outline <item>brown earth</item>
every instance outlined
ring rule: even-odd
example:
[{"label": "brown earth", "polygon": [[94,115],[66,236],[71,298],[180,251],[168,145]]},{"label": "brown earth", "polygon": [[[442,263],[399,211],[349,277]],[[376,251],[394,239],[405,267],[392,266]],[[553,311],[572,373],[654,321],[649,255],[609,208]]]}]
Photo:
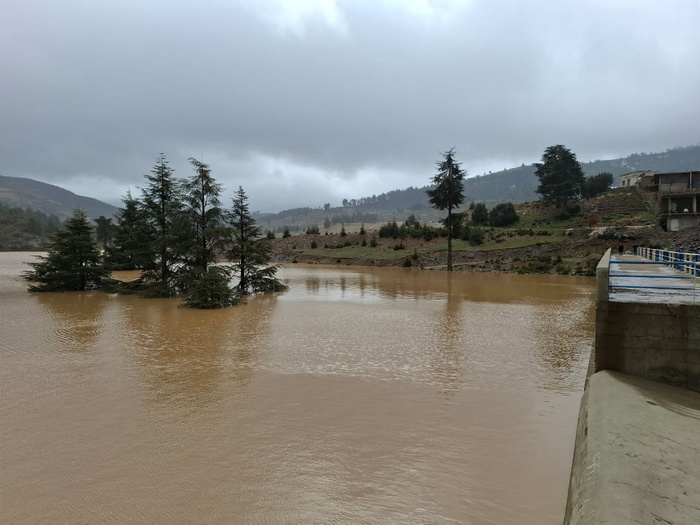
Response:
[{"label": "brown earth", "polygon": [[[575,228],[567,231],[567,236],[558,242],[536,242],[528,246],[515,248],[489,249],[473,247],[453,250],[453,266],[456,271],[495,271],[513,273],[552,273],[592,275],[598,261],[607,248],[617,249],[622,242],[626,250],[632,250],[634,246],[651,246],[668,247],[672,249],[684,239],[694,238],[689,232],[667,233],[647,225],[615,225],[606,227]],[[317,246],[350,244],[360,246],[363,235],[353,233],[341,238],[340,234],[316,235],[302,235],[271,240],[273,260],[279,263],[336,264],[367,266],[405,266],[408,259],[413,267],[440,270],[445,269],[447,250],[438,248],[439,243],[444,245],[445,239],[434,240],[377,238],[377,248],[368,248],[361,257],[343,257],[313,253],[311,246],[315,240]],[[398,242],[406,246],[399,257],[385,259],[380,255],[373,257],[365,255],[376,250],[393,252]],[[370,232],[366,236],[368,243],[374,233]],[[695,231],[695,238],[700,239],[700,235]],[[551,240],[544,236],[543,241]]]},{"label": "brown earth", "polygon": [[[629,251],[635,246],[657,247],[686,252],[700,252],[700,228],[671,233],[663,231],[659,226],[647,193],[627,188],[617,188],[590,199],[580,201],[580,206],[567,221],[572,227],[566,230],[557,224],[564,209],[538,201],[516,205],[517,212],[529,226],[522,228],[516,225],[510,229],[487,230],[485,246],[464,248],[463,242],[453,251],[453,266],[456,271],[492,271],[526,273],[549,273],[593,275],[598,261],[607,248],[617,249],[621,243]],[[413,266],[428,269],[445,269],[446,259],[445,239],[377,239],[378,247],[359,250],[320,250],[322,246],[359,246],[364,238],[358,233],[350,233],[344,237],[332,230],[326,235],[301,235],[271,240],[274,260],[285,263],[338,264],[372,266]],[[369,231],[366,236],[367,244],[377,231]],[[551,235],[539,237],[542,229],[548,229]],[[393,248],[400,243],[406,248],[398,252]],[[504,247],[509,244],[529,245],[522,247]],[[310,247],[314,241],[319,249],[318,253]]]}]

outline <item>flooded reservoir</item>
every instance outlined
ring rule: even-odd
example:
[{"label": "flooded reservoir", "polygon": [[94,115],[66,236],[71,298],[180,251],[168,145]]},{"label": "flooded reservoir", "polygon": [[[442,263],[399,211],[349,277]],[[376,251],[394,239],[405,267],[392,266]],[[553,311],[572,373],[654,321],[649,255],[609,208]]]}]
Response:
[{"label": "flooded reservoir", "polygon": [[563,518],[579,404],[593,337],[594,280],[589,278],[440,272],[346,267],[284,267],[278,275],[291,289],[282,295],[251,298],[245,305],[214,311],[178,309],[178,301],[92,293],[29,293],[20,277],[30,253],[0,253],[0,523],[339,523],[560,524]]}]

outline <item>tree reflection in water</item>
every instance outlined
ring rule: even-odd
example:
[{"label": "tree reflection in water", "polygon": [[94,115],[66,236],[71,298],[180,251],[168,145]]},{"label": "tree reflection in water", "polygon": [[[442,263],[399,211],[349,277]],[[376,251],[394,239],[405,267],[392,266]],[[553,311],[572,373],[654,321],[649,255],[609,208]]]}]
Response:
[{"label": "tree reflection in water", "polygon": [[110,296],[99,292],[72,292],[60,293],[46,292],[32,294],[45,311],[49,313],[52,321],[51,334],[52,338],[51,345],[62,351],[73,352],[88,351],[94,349],[100,337],[105,321],[105,310],[110,302]]},{"label": "tree reflection in water", "polygon": [[459,389],[462,381],[464,361],[468,350],[463,343],[462,333],[463,327],[462,310],[463,300],[460,293],[453,289],[453,273],[446,273],[445,277],[446,281],[445,309],[437,321],[436,346],[433,350],[432,364],[436,382],[440,385],[441,393],[447,397],[452,397]]},{"label": "tree reflection in water", "polygon": [[245,388],[251,379],[257,355],[258,338],[264,337],[264,325],[268,322],[276,303],[276,297],[251,297],[247,304],[219,310],[201,310],[178,308],[178,302],[170,299],[135,299],[123,304],[125,324],[124,329],[130,348],[129,352],[137,364],[143,380],[156,402],[196,411],[218,400],[224,391],[232,386],[236,389]]}]

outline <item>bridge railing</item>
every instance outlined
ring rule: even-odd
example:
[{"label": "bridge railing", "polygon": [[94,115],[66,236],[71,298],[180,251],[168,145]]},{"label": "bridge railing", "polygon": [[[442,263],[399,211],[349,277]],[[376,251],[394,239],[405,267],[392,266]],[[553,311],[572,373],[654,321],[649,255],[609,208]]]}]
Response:
[{"label": "bridge railing", "polygon": [[[640,300],[645,299],[651,299],[655,302],[689,302],[696,303],[696,298],[699,294],[697,278],[700,274],[700,254],[639,247],[636,251],[636,255],[647,260],[629,260],[611,256],[609,263],[608,280],[608,296],[615,291],[628,292],[639,292],[637,296]],[[624,271],[620,269],[628,265],[639,267],[640,271]],[[674,270],[659,270],[659,264]],[[651,267],[649,271],[645,272],[646,267]]]},{"label": "bridge railing", "polygon": [[668,250],[640,247],[638,247],[635,255],[642,257],[654,262],[663,264],[674,267],[678,270],[696,277],[700,276],[700,254],[696,253],[677,252]]}]

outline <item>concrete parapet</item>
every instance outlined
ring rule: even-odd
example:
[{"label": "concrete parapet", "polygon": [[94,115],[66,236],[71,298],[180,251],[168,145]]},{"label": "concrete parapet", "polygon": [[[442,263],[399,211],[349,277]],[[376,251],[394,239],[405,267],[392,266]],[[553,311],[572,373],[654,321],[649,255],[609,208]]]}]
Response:
[{"label": "concrete parapet", "polygon": [[599,262],[596,268],[596,297],[597,301],[609,301],[609,276],[610,270],[611,248],[609,248],[605,253]]},{"label": "concrete parapet", "polygon": [[700,448],[697,437],[700,433],[700,394],[655,382],[604,370],[591,376],[582,401],[565,520],[565,525],[613,524],[617,525],[642,524],[690,525],[700,523]]},{"label": "concrete parapet", "polygon": [[700,306],[679,304],[633,303],[597,301],[596,316],[594,371],[612,370],[693,390],[700,391]]}]

